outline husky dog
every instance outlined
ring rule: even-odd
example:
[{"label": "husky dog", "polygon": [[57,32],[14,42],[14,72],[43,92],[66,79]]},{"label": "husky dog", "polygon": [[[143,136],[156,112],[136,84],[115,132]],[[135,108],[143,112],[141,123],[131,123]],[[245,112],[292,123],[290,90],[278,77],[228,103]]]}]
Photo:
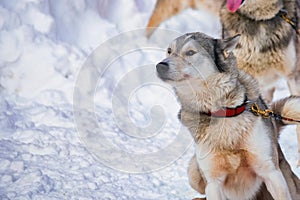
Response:
[{"label": "husky dog", "polygon": [[[225,39],[214,39],[202,33],[188,33],[174,40],[167,50],[167,58],[156,65],[157,73],[160,78],[172,86],[181,104],[180,120],[189,130],[196,144],[196,152],[190,163],[189,172],[189,178],[191,186],[200,193],[205,193],[208,200],[219,200],[231,199],[236,200],[257,199],[266,200],[272,199],[279,200],[300,199],[300,182],[285,159],[278,143],[279,132],[284,125],[298,123],[300,119],[300,97],[292,96],[273,103],[272,111],[268,110],[266,105],[261,97],[257,81],[251,76],[237,68],[237,62],[233,52],[239,44],[240,35]],[[270,112],[274,118],[270,118],[271,115],[257,116],[257,110]]]},{"label": "husky dog", "polygon": [[227,0],[227,6],[221,7],[220,15],[223,31],[223,37],[229,37],[241,33],[241,37],[238,46],[234,51],[239,67],[253,76],[258,80],[259,84],[263,90],[262,92],[268,101],[272,100],[275,87],[274,84],[278,78],[283,77],[287,79],[291,94],[300,95],[300,71],[299,36],[297,35],[299,7],[297,0],[270,0],[266,1],[262,0]]}]

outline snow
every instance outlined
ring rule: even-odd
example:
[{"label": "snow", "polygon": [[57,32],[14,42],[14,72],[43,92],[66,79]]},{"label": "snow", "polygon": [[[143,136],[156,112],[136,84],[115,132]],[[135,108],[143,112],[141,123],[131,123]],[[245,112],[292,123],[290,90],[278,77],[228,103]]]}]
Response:
[{"label": "snow", "polygon": [[[161,29],[155,32],[151,39],[147,40],[144,35],[145,27],[155,4],[155,0],[144,1],[132,0],[62,0],[58,1],[42,0],[1,0],[0,5],[0,163],[0,199],[146,199],[189,199],[199,196],[188,184],[187,173],[188,162],[193,154],[193,148],[190,136],[177,119],[179,106],[173,93],[169,86],[161,82],[155,75],[155,64],[164,57],[164,51],[170,41],[182,33],[193,31],[202,31],[217,37],[219,33],[219,23],[204,11],[187,10],[162,24]],[[298,176],[300,171],[295,168],[297,157],[297,147],[294,127],[289,127],[282,135],[281,142],[288,159]],[[277,97],[286,95],[286,84],[282,86]]]}]

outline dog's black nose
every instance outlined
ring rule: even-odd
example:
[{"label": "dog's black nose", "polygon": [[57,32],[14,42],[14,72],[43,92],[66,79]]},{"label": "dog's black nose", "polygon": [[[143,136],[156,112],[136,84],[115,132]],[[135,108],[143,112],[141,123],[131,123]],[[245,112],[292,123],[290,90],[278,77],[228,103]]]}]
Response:
[{"label": "dog's black nose", "polygon": [[169,69],[169,64],[166,62],[161,62],[157,64],[156,67],[157,71],[159,74],[163,74],[167,72]]}]

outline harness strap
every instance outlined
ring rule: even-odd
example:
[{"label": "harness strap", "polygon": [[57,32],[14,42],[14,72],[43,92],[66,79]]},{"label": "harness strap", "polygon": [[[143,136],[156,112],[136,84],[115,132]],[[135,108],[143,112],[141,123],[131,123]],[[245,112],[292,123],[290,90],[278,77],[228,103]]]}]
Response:
[{"label": "harness strap", "polygon": [[285,10],[281,9],[278,14],[282,19],[291,25],[294,30],[298,33],[298,22],[296,18],[292,18],[292,19],[287,16],[288,14],[289,13]]}]

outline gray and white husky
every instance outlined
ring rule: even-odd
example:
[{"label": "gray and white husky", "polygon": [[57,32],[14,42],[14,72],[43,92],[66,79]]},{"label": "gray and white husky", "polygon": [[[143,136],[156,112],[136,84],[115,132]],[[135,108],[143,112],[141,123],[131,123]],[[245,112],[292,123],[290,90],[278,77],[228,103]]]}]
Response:
[{"label": "gray and white husky", "polygon": [[[239,43],[240,35],[225,39],[214,39],[202,33],[188,33],[174,40],[167,50],[167,57],[156,66],[158,76],[173,87],[181,105],[180,120],[189,130],[196,144],[196,152],[190,163],[189,172],[189,178],[191,186],[200,193],[205,193],[208,200],[223,200],[270,199],[281,200],[300,199],[299,180],[293,172],[284,157],[278,144],[279,132],[284,125],[298,123],[300,119],[300,97],[292,96],[273,103],[270,112],[261,97],[257,81],[251,76],[237,68],[237,62],[233,52]],[[265,112],[263,116],[259,115]],[[254,112],[258,110],[262,112]]]}]

